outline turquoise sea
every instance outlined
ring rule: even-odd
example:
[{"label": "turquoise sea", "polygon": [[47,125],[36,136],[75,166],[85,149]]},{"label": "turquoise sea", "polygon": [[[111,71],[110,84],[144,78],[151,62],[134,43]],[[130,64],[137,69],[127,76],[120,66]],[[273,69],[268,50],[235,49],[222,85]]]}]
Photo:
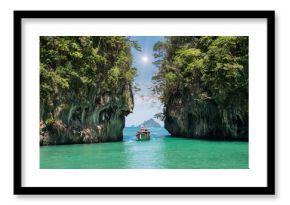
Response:
[{"label": "turquoise sea", "polygon": [[147,141],[136,141],[135,135],[138,128],[125,128],[123,142],[102,143],[94,144],[84,144],[66,145],[46,146],[40,147],[40,168],[45,169],[145,169],[222,169],[244,169],[248,168],[248,142],[219,141],[199,140],[179,138],[171,137],[167,131],[163,128],[150,128],[151,132],[151,140]]}]

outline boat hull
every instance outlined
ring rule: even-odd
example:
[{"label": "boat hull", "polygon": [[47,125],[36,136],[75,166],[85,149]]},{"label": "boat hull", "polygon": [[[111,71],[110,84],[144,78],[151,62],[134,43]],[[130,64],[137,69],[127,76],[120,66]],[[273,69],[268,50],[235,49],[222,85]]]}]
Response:
[{"label": "boat hull", "polygon": [[150,140],[150,135],[148,134],[142,133],[138,133],[136,136],[138,141],[141,141]]}]

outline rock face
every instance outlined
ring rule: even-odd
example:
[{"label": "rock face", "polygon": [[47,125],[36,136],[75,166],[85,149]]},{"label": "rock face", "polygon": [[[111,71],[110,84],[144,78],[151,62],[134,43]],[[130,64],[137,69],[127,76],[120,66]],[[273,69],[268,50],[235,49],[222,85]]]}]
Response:
[{"label": "rock face", "polygon": [[172,99],[169,103],[165,105],[165,110],[164,115],[165,119],[165,127],[173,136],[177,137],[181,137],[201,139],[226,140],[248,140],[248,120],[241,121],[238,115],[239,111],[237,107],[235,107],[234,102],[231,107],[228,107],[223,109],[218,107],[215,103],[210,100],[203,102],[196,101],[191,95],[186,97]]},{"label": "rock face", "polygon": [[120,94],[117,96],[110,96],[106,95],[98,96],[96,94],[93,106],[89,107],[83,107],[76,105],[72,105],[68,110],[60,106],[55,109],[58,110],[58,120],[54,120],[51,124],[44,125],[43,121],[40,122],[40,145],[48,145],[86,143],[93,143],[115,141],[121,141],[123,138],[123,130],[125,123],[125,116],[132,112],[134,105],[132,91],[130,85],[126,85]]}]

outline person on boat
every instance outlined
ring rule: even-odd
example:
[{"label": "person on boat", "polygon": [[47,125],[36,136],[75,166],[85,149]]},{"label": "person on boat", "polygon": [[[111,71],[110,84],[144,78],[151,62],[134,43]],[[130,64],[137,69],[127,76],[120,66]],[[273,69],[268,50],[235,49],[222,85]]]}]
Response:
[{"label": "person on boat", "polygon": [[141,132],[145,131],[145,128],[143,124],[141,124],[140,129]]}]

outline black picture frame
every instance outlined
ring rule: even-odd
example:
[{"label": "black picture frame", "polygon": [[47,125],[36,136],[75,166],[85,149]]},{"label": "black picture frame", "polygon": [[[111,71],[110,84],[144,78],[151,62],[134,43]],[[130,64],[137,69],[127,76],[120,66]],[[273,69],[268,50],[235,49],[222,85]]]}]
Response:
[{"label": "black picture frame", "polygon": [[[236,195],[244,194],[251,195],[257,194],[262,195],[271,195],[275,194],[275,105],[275,11],[14,11],[14,194],[19,195],[45,195],[49,194],[60,195],[96,195],[94,194],[105,195],[111,194],[118,195],[124,194],[135,195],[189,195],[196,194],[201,195],[208,194],[221,195],[219,194]],[[22,186],[22,162],[21,158],[22,152],[21,146],[22,142],[22,123],[21,119],[22,115],[22,94],[21,89],[22,85],[21,78],[23,71],[21,67],[22,53],[21,54],[22,23],[22,19],[29,19],[32,18],[42,19],[55,18],[138,18],[212,18],[225,19],[229,18],[234,19],[267,19],[267,152],[267,187],[26,187]]]}]

